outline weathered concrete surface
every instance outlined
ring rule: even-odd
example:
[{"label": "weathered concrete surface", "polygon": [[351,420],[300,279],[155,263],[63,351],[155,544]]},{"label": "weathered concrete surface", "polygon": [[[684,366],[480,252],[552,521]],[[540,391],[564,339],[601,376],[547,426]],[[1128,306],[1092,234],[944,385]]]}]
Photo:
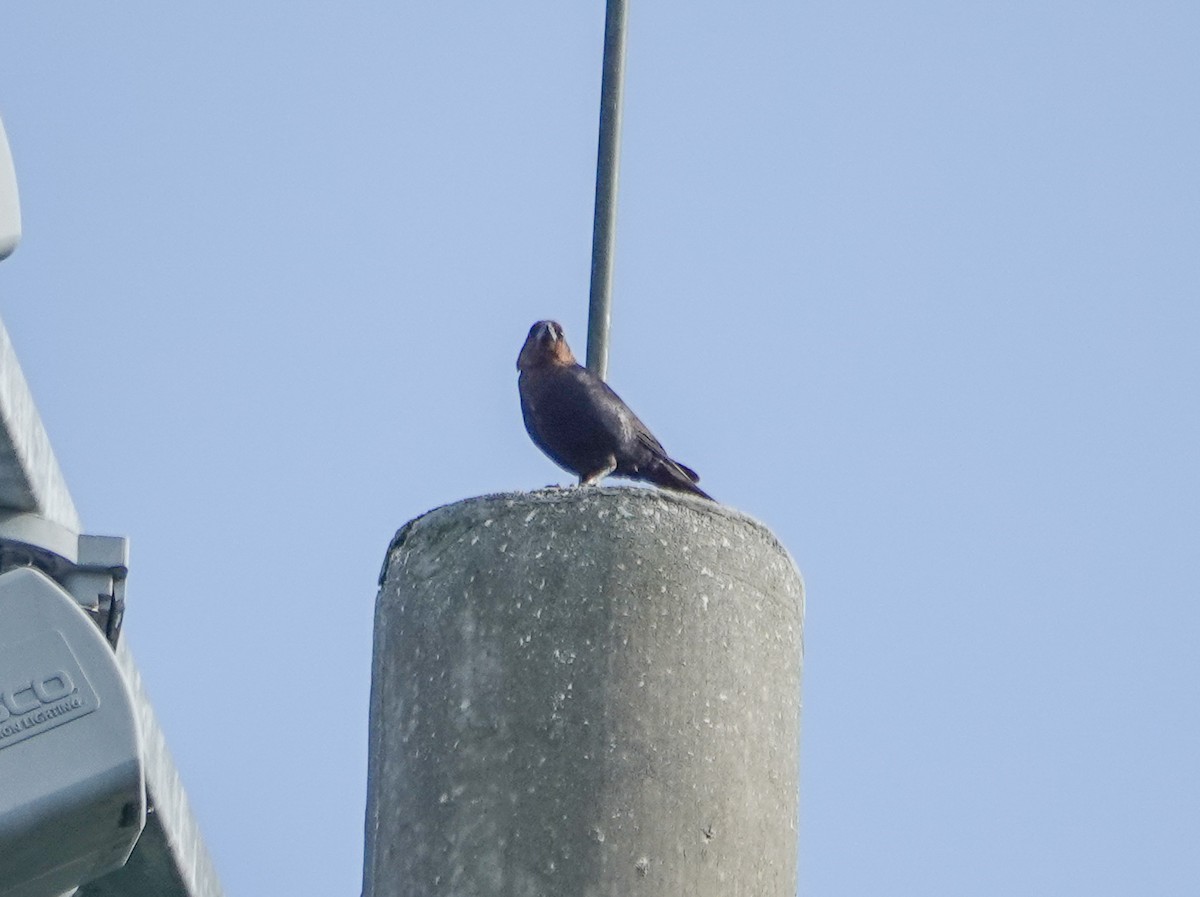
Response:
[{"label": "weathered concrete surface", "polygon": [[438,508],[404,526],[393,542],[382,575],[376,610],[364,888],[365,897],[788,897],[795,893],[797,789],[803,587],[792,560],[766,528],[748,517],[700,499],[634,488],[575,488],[488,496]]}]

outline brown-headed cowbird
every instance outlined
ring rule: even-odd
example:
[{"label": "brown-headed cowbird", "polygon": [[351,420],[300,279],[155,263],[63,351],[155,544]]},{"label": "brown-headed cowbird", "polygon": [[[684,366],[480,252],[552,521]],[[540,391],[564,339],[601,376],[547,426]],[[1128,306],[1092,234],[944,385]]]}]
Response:
[{"label": "brown-headed cowbird", "polygon": [[694,471],[670,458],[660,443],[614,391],[593,372],[578,364],[564,337],[562,326],[553,321],[539,321],[532,327],[517,359],[518,383],[525,426],[534,443],[559,466],[579,476],[581,485],[591,485],[611,474],[650,483],[712,499],[695,484],[700,480]]}]

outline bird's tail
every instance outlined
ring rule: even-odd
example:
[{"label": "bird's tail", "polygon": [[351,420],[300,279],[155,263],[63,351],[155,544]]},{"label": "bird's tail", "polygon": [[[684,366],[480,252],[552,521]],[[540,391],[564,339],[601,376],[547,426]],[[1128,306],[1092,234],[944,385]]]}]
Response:
[{"label": "bird's tail", "polygon": [[716,501],[698,486],[699,476],[692,469],[669,458],[664,458],[642,471],[647,480],[659,486],[696,495],[709,500]]}]

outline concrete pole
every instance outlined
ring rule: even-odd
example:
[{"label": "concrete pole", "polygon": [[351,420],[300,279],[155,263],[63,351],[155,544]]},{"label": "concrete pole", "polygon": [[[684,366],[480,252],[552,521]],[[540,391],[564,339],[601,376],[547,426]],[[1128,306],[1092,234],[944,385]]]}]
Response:
[{"label": "concrete pole", "polygon": [[803,603],[803,584],[787,552],[761,523],[714,503],[649,489],[582,487],[481,497],[436,509],[407,524],[392,542],[381,578],[375,627],[364,883],[364,897],[733,897],[793,897],[796,888],[797,786]]}]

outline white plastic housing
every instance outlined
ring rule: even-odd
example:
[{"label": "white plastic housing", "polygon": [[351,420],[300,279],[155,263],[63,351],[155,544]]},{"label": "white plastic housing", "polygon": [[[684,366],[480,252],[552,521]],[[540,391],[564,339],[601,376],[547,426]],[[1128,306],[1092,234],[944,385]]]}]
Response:
[{"label": "white plastic housing", "polygon": [[0,121],[0,261],[8,256],[15,248],[21,238],[21,222],[16,179],[11,156],[2,121]]},{"label": "white plastic housing", "polygon": [[145,823],[146,803],[140,742],[131,697],[108,643],[71,596],[48,577],[30,568],[20,568],[0,575],[0,893],[6,897],[53,897],[125,864]]}]

